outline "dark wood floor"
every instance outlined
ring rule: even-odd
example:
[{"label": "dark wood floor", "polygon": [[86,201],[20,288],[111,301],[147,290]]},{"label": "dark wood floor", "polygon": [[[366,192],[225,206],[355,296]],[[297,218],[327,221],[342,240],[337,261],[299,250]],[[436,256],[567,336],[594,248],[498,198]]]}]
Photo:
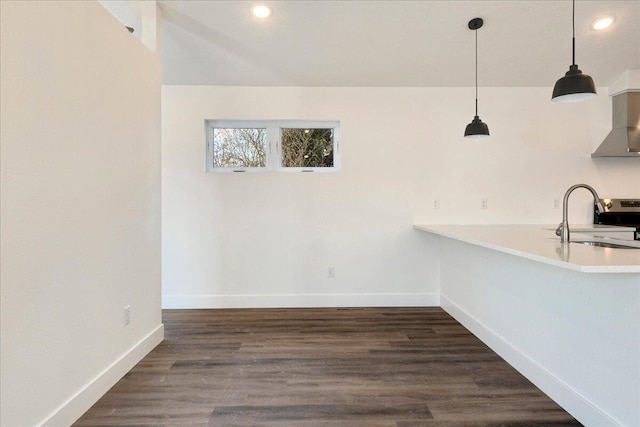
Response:
[{"label": "dark wood floor", "polygon": [[473,426],[576,426],[580,424],[440,308],[376,308],[372,309],[170,310],[163,312],[166,339],[123,378],[74,425],[79,426],[360,426],[364,427]]}]

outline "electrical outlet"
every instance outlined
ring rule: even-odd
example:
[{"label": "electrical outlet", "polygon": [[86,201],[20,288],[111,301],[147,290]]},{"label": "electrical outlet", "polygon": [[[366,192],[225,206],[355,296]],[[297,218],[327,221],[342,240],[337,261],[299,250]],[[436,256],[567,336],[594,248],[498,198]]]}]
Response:
[{"label": "electrical outlet", "polygon": [[434,198],[432,202],[432,208],[435,209],[439,209],[440,207],[440,199],[438,198]]},{"label": "electrical outlet", "polygon": [[481,209],[485,210],[488,209],[488,200],[487,198],[483,198],[481,202]]},{"label": "electrical outlet", "polygon": [[553,209],[559,209],[560,207],[560,198],[557,198],[557,197],[553,199]]},{"label": "electrical outlet", "polygon": [[327,268],[327,277],[330,278],[334,278],[335,276],[335,267],[331,266]]},{"label": "electrical outlet", "polygon": [[130,324],[131,318],[131,313],[130,306],[128,305],[124,307],[124,326],[126,326]]}]

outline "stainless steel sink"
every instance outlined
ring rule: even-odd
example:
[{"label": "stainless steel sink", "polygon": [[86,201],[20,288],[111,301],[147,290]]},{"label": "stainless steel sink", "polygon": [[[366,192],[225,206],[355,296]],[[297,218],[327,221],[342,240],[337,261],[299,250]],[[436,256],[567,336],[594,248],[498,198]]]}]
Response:
[{"label": "stainless steel sink", "polygon": [[589,240],[581,241],[575,241],[575,240],[571,243],[578,243],[586,245],[593,246],[608,248],[625,249],[640,249],[640,245],[636,246],[631,244],[622,243],[618,243],[598,241],[587,241]]}]

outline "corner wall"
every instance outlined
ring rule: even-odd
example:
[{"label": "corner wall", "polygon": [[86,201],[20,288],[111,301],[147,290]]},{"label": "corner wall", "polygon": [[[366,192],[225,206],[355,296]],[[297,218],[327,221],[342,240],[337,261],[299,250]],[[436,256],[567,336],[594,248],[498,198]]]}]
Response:
[{"label": "corner wall", "polygon": [[[70,425],[162,338],[160,300],[160,57],[148,50],[95,1],[1,1],[1,27],[1,297],[1,422],[5,426]],[[124,306],[131,307],[131,323],[124,327]]]},{"label": "corner wall", "polygon": [[[572,185],[581,181],[593,185],[603,197],[627,197],[640,195],[640,162],[636,159],[591,159],[590,155],[611,129],[611,101],[605,94],[587,103],[558,105],[550,101],[551,88],[481,88],[480,113],[492,131],[489,139],[464,140],[463,130],[473,116],[474,88],[337,88],[162,86],[163,178],[163,306],[169,308],[189,307],[427,305],[439,305],[439,269],[437,248],[427,244],[411,226],[415,223],[559,223],[562,213],[552,205]],[[282,119],[341,120],[342,170],[334,174],[250,173],[241,174],[205,172],[204,119]],[[592,222],[587,191],[572,195],[570,218],[572,222]],[[328,266],[335,266],[336,278],[326,278]],[[488,209],[481,209],[482,198],[488,198]],[[441,208],[431,208],[436,197]]]}]

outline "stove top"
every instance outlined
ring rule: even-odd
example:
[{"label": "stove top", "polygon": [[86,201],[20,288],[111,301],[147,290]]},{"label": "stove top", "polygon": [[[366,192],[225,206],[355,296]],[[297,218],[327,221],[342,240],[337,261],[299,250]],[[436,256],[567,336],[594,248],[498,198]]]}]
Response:
[{"label": "stove top", "polygon": [[636,227],[635,239],[640,241],[640,199],[599,199],[605,211],[600,213],[594,203],[594,224],[600,224]]},{"label": "stove top", "polygon": [[605,212],[635,212],[640,213],[640,199],[600,199],[602,204],[605,209]]}]

